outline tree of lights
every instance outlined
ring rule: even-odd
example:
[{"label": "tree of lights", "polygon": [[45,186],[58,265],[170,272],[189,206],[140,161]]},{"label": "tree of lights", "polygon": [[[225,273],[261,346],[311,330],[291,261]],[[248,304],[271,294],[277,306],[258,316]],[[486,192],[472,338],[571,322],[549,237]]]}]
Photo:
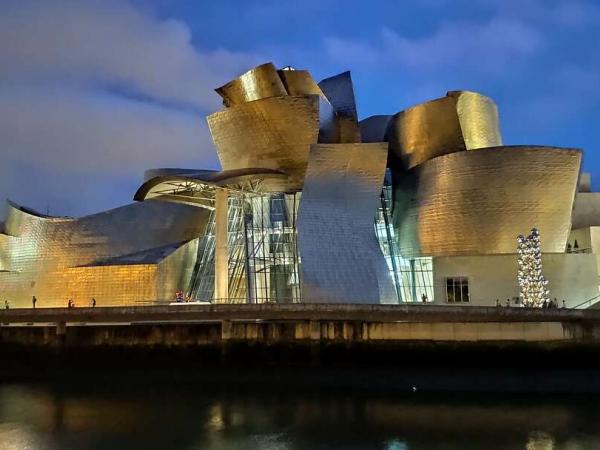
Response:
[{"label": "tree of lights", "polygon": [[547,288],[548,282],[542,274],[542,263],[539,231],[534,227],[527,237],[520,235],[517,237],[518,247],[518,280],[522,301],[522,305],[526,307],[542,307],[549,299],[549,291]]}]

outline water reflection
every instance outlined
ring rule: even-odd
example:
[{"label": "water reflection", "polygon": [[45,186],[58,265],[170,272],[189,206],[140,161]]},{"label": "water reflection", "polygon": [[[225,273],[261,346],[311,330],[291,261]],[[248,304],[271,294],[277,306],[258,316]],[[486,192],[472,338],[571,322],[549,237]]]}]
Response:
[{"label": "water reflection", "polygon": [[468,396],[450,394],[393,396],[314,389],[301,392],[271,392],[264,385],[259,389],[231,389],[226,386],[218,388],[195,383],[184,385],[147,382],[140,384],[107,381],[101,384],[0,385],[0,448],[4,450],[31,449],[50,450],[71,448],[82,449],[141,449],[156,448],[192,450],[201,449],[315,449],[457,450],[474,449],[579,450],[600,448],[600,403],[597,397],[494,396],[483,394]]}]

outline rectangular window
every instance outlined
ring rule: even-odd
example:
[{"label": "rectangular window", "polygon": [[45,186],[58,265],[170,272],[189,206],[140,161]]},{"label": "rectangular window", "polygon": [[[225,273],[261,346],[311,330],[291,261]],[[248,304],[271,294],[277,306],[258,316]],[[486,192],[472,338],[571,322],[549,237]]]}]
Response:
[{"label": "rectangular window", "polygon": [[469,287],[468,278],[464,277],[455,277],[451,278],[446,278],[446,298],[448,303],[466,303],[470,301],[469,292]]}]

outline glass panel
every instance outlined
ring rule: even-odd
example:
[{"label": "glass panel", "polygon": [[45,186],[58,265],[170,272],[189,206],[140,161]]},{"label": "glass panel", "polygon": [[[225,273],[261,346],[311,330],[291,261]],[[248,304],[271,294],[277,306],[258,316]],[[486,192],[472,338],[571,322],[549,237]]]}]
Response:
[{"label": "glass panel", "polygon": [[426,257],[407,259],[400,255],[394,228],[391,220],[390,207],[392,203],[391,176],[388,170],[382,191],[380,205],[375,215],[375,232],[396,288],[398,302],[422,302],[424,296],[428,302],[434,301],[433,272],[432,258]]},{"label": "glass panel", "polygon": [[[297,252],[296,233],[296,219],[301,193],[260,195],[252,194],[231,194],[228,211],[229,223],[228,231],[229,259],[229,294],[232,302],[262,303],[268,301],[297,302],[301,299],[300,259]],[[194,299],[212,300],[214,289],[214,232],[215,222],[213,213],[210,219],[206,234],[200,241],[197,259],[189,289]]]},{"label": "glass panel", "polygon": [[469,302],[469,293],[468,282],[465,280],[463,280],[462,287],[461,286],[462,297],[462,301],[465,302]]},{"label": "glass panel", "polygon": [[446,287],[447,301],[447,302],[452,303],[456,302],[455,301],[455,295],[454,284],[452,279],[447,279]]}]

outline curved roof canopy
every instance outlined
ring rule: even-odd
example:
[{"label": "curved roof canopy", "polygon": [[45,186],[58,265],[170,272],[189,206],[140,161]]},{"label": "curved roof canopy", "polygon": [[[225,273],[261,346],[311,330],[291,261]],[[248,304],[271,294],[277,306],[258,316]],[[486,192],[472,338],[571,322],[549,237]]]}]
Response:
[{"label": "curved roof canopy", "polygon": [[191,173],[159,176],[153,178],[143,183],[133,197],[135,201],[158,200],[180,203],[212,209],[214,200],[214,190],[220,188],[239,193],[246,192],[258,193],[264,190],[268,191],[277,190],[276,187],[284,184],[287,177],[283,172],[277,170],[248,168],[217,172],[209,172],[203,171],[195,174]]}]

